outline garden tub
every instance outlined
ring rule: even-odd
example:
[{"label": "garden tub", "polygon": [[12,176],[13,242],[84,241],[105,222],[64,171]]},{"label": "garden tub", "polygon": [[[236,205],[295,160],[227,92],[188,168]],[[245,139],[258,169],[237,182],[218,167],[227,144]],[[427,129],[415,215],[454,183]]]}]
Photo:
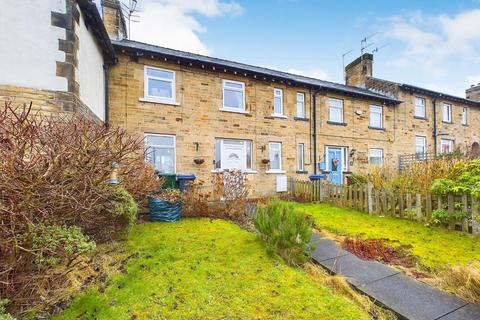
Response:
[{"label": "garden tub", "polygon": [[171,222],[178,221],[181,217],[182,205],[181,200],[175,203],[171,203],[165,200],[158,199],[153,197],[149,197],[148,201],[149,205],[149,209],[150,221],[155,221]]}]

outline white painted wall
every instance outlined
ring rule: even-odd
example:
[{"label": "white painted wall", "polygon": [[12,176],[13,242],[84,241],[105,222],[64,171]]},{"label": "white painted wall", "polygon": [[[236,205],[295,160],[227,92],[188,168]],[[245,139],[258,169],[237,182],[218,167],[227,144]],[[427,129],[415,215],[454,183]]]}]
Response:
[{"label": "white painted wall", "polygon": [[104,82],[103,63],[104,65],[102,52],[90,30],[86,28],[83,15],[81,12],[79,23],[75,29],[79,39],[78,64],[76,75],[76,80],[79,84],[80,88],[80,100],[87,105],[101,120],[105,120],[105,102],[104,97],[105,89]]},{"label": "white painted wall", "polygon": [[65,0],[1,0],[0,7],[0,84],[60,91],[67,91],[67,78],[56,77],[56,61],[65,61],[65,53],[58,50],[59,43],[58,39],[65,39],[66,33],[64,29],[51,26],[51,11],[65,13],[66,8]]}]

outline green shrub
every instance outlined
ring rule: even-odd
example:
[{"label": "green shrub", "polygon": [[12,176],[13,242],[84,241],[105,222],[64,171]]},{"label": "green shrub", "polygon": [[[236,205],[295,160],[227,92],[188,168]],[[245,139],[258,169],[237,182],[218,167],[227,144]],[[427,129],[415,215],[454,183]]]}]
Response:
[{"label": "green shrub", "polygon": [[9,304],[7,299],[0,299],[0,320],[15,320],[15,318],[6,312],[5,305]]},{"label": "green shrub", "polygon": [[448,193],[453,192],[453,189],[455,185],[455,182],[449,179],[445,179],[441,178],[442,179],[437,179],[435,180],[430,188],[430,191],[435,194],[440,195],[445,195]]},{"label": "green shrub", "polygon": [[433,211],[430,219],[430,223],[434,225],[440,225],[445,224],[449,222],[449,215],[447,211],[442,209],[438,209]]},{"label": "green shrub", "polygon": [[138,208],[137,204],[132,196],[128,192],[124,187],[116,186],[111,188],[114,190],[112,198],[112,207],[109,211],[112,215],[123,218],[127,223],[127,227],[132,226],[137,216],[138,212]]},{"label": "green shrub", "polygon": [[289,265],[300,265],[308,261],[311,249],[310,242],[312,233],[310,224],[307,220],[303,212],[299,211],[291,204],[279,201],[271,201],[265,206],[259,207],[254,222],[256,228],[260,234],[260,236],[265,242],[270,253],[275,253],[281,256]]},{"label": "green shrub", "polygon": [[50,226],[42,224],[34,225],[31,237],[32,249],[35,254],[34,264],[39,268],[44,268],[55,265],[61,262],[67,262],[68,265],[81,254],[94,250],[96,246],[94,242],[89,240],[89,237],[83,234],[79,228],[75,226],[60,226],[54,225]]}]

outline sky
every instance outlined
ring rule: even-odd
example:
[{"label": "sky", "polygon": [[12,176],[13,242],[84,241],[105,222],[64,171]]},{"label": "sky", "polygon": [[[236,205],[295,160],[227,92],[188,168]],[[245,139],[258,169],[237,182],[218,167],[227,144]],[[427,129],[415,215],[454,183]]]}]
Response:
[{"label": "sky", "polygon": [[[132,22],[131,39],[158,45],[314,77],[343,84],[342,54],[354,50],[345,56],[346,65],[360,55],[361,39],[368,37],[366,44],[371,44],[364,52],[380,49],[374,53],[373,76],[387,80],[410,84],[463,97],[466,89],[472,84],[480,83],[480,0],[382,1],[272,0],[139,0],[137,22]],[[121,0],[126,3],[131,0]]]}]

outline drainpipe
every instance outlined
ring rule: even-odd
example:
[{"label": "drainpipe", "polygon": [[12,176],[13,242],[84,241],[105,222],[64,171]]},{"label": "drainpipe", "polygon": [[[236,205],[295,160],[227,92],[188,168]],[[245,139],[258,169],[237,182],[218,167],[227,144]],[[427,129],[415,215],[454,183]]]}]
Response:
[{"label": "drainpipe", "polygon": [[438,156],[437,155],[437,123],[436,104],[436,98],[434,98],[433,101],[433,129],[434,147],[434,157]]},{"label": "drainpipe", "polygon": [[316,129],[317,125],[316,112],[316,96],[319,92],[320,90],[319,89],[315,91],[314,90],[312,99],[313,101],[313,135],[312,133],[313,141],[313,154],[314,162],[313,160],[314,170],[314,175],[318,174],[317,173],[317,133]]},{"label": "drainpipe", "polygon": [[105,120],[104,118],[105,126],[109,127],[109,83],[108,78],[109,64],[105,64],[103,65],[104,75],[104,104]]}]

